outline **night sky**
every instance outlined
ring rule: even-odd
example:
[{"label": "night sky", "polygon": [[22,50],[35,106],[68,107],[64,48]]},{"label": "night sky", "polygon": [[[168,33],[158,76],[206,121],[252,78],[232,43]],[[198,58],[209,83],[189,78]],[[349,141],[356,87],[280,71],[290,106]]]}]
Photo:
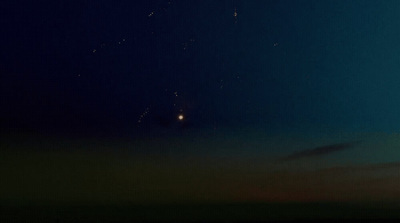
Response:
[{"label": "night sky", "polygon": [[[239,0],[159,1],[92,0],[70,1],[26,1],[5,1],[0,7],[0,206],[21,207],[25,205],[81,205],[87,206],[144,205],[208,204],[259,203],[275,205],[290,204],[336,203],[337,212],[312,215],[311,207],[304,217],[342,217],[340,205],[377,207],[392,211],[400,208],[400,10],[400,1],[356,0],[277,0],[243,1]],[[375,217],[357,211],[352,217]],[[283,215],[273,215],[259,217],[281,219]]]}]

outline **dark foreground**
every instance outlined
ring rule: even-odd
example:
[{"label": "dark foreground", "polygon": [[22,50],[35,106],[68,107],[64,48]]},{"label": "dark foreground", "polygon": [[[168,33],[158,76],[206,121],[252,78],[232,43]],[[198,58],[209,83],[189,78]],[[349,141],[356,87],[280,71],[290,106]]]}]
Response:
[{"label": "dark foreground", "polygon": [[314,203],[312,204],[244,204],[182,205],[143,205],[121,206],[40,206],[35,205],[19,206],[1,206],[0,222],[112,222],[185,222],[189,221],[194,222],[274,222],[278,221],[291,222],[327,222],[337,220],[352,222],[356,221],[365,222],[365,221],[372,222],[386,220],[400,220],[400,209],[392,205],[387,206],[371,205],[318,204]]}]

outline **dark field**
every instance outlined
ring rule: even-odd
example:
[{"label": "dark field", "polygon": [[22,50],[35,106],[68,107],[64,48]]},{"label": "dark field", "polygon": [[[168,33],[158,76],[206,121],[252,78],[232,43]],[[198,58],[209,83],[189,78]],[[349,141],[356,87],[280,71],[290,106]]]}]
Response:
[{"label": "dark field", "polygon": [[188,221],[197,222],[239,222],[248,221],[252,222],[299,221],[303,222],[318,221],[331,221],[335,220],[346,221],[370,221],[391,220],[400,219],[400,210],[394,206],[390,207],[387,205],[381,206],[326,203],[319,203],[299,204],[295,203],[275,204],[214,204],[208,205],[204,204],[180,205],[150,205],[96,206],[81,206],[77,205],[69,206],[40,206],[2,207],[0,221],[3,222],[155,222],[173,222],[180,221],[184,222]]}]

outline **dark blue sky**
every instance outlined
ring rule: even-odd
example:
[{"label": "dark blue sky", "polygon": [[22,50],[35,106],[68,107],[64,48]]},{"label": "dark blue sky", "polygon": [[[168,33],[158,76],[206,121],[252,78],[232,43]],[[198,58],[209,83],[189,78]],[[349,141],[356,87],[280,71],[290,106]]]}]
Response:
[{"label": "dark blue sky", "polygon": [[[304,211],[304,216],[345,218],[344,203],[352,207],[347,216],[367,218],[375,216],[388,218],[388,213],[398,214],[400,196],[399,165],[400,81],[400,2],[396,0],[302,0],[252,1],[230,0],[135,1],[129,0],[29,1],[10,0],[0,3],[0,179],[4,179],[0,185],[0,207],[18,207],[23,211],[3,214],[5,209],[0,208],[0,217],[11,218],[37,215],[56,215],[51,222],[73,216],[65,207],[78,205],[77,212],[88,213],[102,220],[105,215],[137,220],[175,214],[162,207],[156,213],[148,206],[132,207],[131,204],[239,204],[222,209],[211,216],[248,219],[255,209],[249,204],[255,201],[262,219],[278,219],[297,218],[305,203],[317,202]],[[199,212],[197,220],[209,216],[197,208],[178,207],[190,214]],[[337,205],[315,210],[321,202],[337,202]],[[23,207],[46,205],[42,212]],[[360,208],[355,203],[371,207],[375,212]],[[107,208],[114,205],[127,205],[126,209]],[[105,208],[84,209],[82,205],[89,207],[100,205]],[[257,206],[265,202],[271,205]]]},{"label": "dark blue sky", "polygon": [[[395,1],[231,1],[145,1],[141,3],[128,1],[67,1],[43,3],[10,1],[1,7],[6,11],[1,17],[2,36],[1,41],[1,121],[3,130],[69,132],[116,134],[131,134],[144,128],[160,127],[175,130],[181,128],[204,128],[254,126],[267,129],[284,131],[292,129],[323,128],[382,131],[396,131],[399,111],[398,101],[399,71],[399,4]],[[185,124],[177,123],[176,116],[181,112],[186,115]]]}]

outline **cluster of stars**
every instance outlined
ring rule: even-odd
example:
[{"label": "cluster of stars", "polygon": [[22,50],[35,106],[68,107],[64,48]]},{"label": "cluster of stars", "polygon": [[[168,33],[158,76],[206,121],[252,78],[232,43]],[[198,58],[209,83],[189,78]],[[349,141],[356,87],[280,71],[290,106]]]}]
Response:
[{"label": "cluster of stars", "polygon": [[[170,95],[172,94],[175,99],[171,104],[174,108],[175,111],[171,118],[179,122],[186,122],[187,118],[184,113],[182,109],[177,109],[182,106],[182,102],[181,98],[182,92],[175,91],[175,89],[165,89],[165,92]],[[91,49],[89,47],[91,53],[96,54],[100,53],[108,49],[116,49],[120,47],[127,46],[125,43],[127,42],[126,36],[120,36],[126,38],[118,38],[111,41],[105,41],[96,46]],[[229,77],[217,79],[217,87],[221,92],[227,90],[233,82],[234,85],[235,81],[239,81],[239,73],[235,73]],[[194,38],[194,35],[192,35],[182,41],[180,47],[178,43],[178,47],[185,52],[184,54],[190,53],[191,49],[198,40]],[[158,9],[154,9],[143,16],[152,17],[150,20],[155,19],[154,17],[162,16],[166,13],[168,8],[171,4],[171,1],[168,1],[168,7],[166,4]],[[144,120],[148,115],[150,111],[150,106],[144,109],[144,110],[137,119],[138,126],[143,123]],[[233,17],[235,24],[238,22],[238,16],[239,16],[237,7],[235,6],[230,16],[234,16]],[[79,79],[85,76],[85,74],[77,73],[72,74]],[[273,47],[279,47],[280,43],[276,41],[272,43]],[[150,32],[154,35],[158,31],[156,30]]]},{"label": "cluster of stars", "polygon": [[[102,43],[97,47],[91,50],[92,53],[99,53],[103,49],[107,47],[113,49],[118,47],[126,42],[125,37],[116,41],[109,43]],[[164,5],[164,6],[158,9],[154,9],[148,12],[147,17],[155,17],[163,14],[167,11],[168,7],[172,4],[171,1],[168,1],[168,5]],[[188,51],[195,43],[196,39],[192,37],[186,41],[181,44],[181,46],[184,51]],[[146,107],[144,111],[140,115],[138,118],[137,123],[142,123],[144,119],[148,114],[150,110],[150,107]],[[176,117],[177,121],[184,121],[186,117],[184,116],[182,108],[180,109]],[[236,6],[235,6],[231,15],[234,19],[235,25],[238,20],[238,10]],[[225,85],[231,83],[224,79],[220,79],[218,85],[221,90],[225,88]],[[176,97],[178,97],[178,91],[172,91],[171,93]],[[233,78],[235,79],[239,79],[239,75],[235,74]],[[277,48],[278,44],[276,41],[273,46]],[[174,101],[173,106],[175,107],[178,105]],[[76,75],[79,77],[82,75],[78,74]],[[169,90],[165,89],[166,93]],[[154,34],[154,31],[151,32]]]},{"label": "cluster of stars", "polygon": [[148,13],[150,14],[146,15],[149,17],[153,17],[156,13],[156,11],[158,11],[157,15],[158,14],[162,13],[163,10],[164,12],[168,10],[167,9],[169,5],[170,6],[172,3],[172,1],[168,1],[168,5],[168,6],[166,6],[165,6],[158,10],[154,10]]},{"label": "cluster of stars", "polygon": [[[126,42],[126,39],[124,38],[122,39],[121,39],[117,41],[113,44],[110,44],[112,48],[118,47],[118,45],[121,45]],[[106,47],[108,45],[105,43],[101,43],[100,45],[98,48],[92,49],[92,53],[94,53],[98,52],[98,50],[99,48],[101,49]]]},{"label": "cluster of stars", "polygon": [[[150,111],[150,107],[146,107],[146,109],[142,112],[137,121],[138,125],[139,124],[143,123],[144,118],[148,115]],[[184,109],[179,109],[179,111],[176,117],[177,121],[182,122],[185,120],[185,116],[183,110]],[[171,92],[174,96],[175,97],[179,97],[178,91]],[[174,107],[178,105],[175,102],[173,105]],[[168,92],[168,89],[165,89],[165,92]]]},{"label": "cluster of stars", "polygon": [[137,122],[140,123],[141,123],[143,119],[149,112],[149,108],[148,106],[145,110],[140,116]]},{"label": "cluster of stars", "polygon": [[192,44],[196,41],[195,40],[194,38],[190,38],[189,41],[185,42],[182,44],[183,48],[183,50],[187,50],[189,46],[194,45]]},{"label": "cluster of stars", "polygon": [[[179,113],[177,116],[177,120],[179,121],[183,121],[184,119],[183,109],[181,109],[180,108]],[[174,97],[178,97],[178,92],[176,91],[172,93],[176,96]],[[176,103],[174,103],[174,108],[176,105]]]}]

